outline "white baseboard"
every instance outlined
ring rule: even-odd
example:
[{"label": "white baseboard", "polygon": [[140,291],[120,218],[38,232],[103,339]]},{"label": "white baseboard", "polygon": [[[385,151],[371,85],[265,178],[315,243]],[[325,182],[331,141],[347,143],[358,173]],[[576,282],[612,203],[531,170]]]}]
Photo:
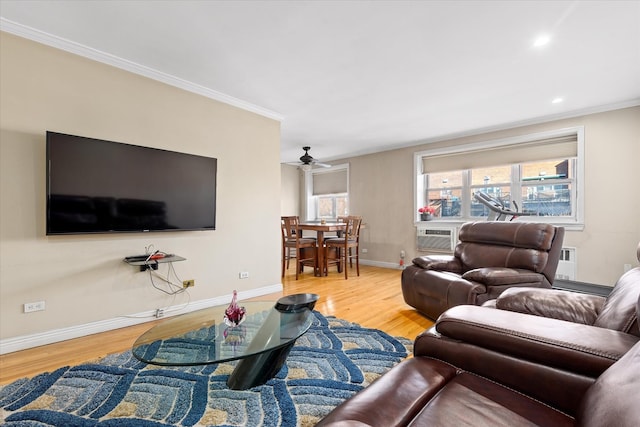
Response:
[{"label": "white baseboard", "polygon": [[398,263],[367,260],[360,259],[359,261],[361,265],[366,265],[379,267],[386,268],[402,270],[404,268],[398,265]]},{"label": "white baseboard", "polygon": [[[157,310],[151,310],[130,315],[64,328],[23,336],[0,340],[0,355],[80,337],[156,320],[155,314]],[[194,301],[185,306],[168,307],[164,309],[165,317],[169,317],[209,307],[227,304],[231,301],[232,295],[230,294],[204,300]],[[268,286],[247,291],[238,291],[238,300],[243,300],[273,293],[282,292],[284,285],[280,284]]]}]

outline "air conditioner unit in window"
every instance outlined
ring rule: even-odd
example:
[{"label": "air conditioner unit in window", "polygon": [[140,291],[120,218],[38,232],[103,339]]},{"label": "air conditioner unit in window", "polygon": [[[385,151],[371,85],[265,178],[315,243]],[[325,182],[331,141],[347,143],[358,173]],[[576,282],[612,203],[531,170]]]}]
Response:
[{"label": "air conditioner unit in window", "polygon": [[420,251],[452,252],[457,244],[457,229],[454,227],[417,227],[417,250]]}]

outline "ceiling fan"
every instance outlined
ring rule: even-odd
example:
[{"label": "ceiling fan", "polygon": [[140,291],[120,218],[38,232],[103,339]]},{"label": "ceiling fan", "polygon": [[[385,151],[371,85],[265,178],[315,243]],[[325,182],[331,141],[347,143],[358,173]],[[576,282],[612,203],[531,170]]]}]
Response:
[{"label": "ceiling fan", "polygon": [[308,152],[312,147],[306,146],[307,147],[302,147],[305,152],[299,159],[300,161],[300,168],[305,171],[309,171],[315,166],[327,168],[331,168],[331,165],[318,162],[318,161],[311,156]]}]

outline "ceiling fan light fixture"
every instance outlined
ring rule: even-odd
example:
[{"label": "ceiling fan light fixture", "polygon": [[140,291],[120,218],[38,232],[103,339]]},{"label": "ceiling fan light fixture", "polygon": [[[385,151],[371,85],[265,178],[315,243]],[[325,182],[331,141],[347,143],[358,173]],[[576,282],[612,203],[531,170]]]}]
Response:
[{"label": "ceiling fan light fixture", "polygon": [[312,148],[308,146],[305,147],[303,147],[303,149],[305,152],[300,158],[299,160],[304,164],[306,165],[310,164],[314,161],[313,157],[307,152]]},{"label": "ceiling fan light fixture", "polygon": [[312,147],[307,146],[303,147],[304,153],[299,159],[301,161],[298,165],[299,168],[304,171],[307,172],[311,171],[314,167],[320,167],[329,168],[332,166],[330,165],[319,162],[311,156],[308,152]]}]

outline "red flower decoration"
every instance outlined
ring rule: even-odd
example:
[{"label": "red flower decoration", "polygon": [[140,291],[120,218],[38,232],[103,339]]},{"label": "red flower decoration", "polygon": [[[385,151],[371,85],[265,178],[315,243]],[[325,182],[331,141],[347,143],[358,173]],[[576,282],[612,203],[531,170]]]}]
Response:
[{"label": "red flower decoration", "polygon": [[425,206],[418,209],[419,213],[422,213],[434,215],[436,211],[434,207],[430,206]]}]

